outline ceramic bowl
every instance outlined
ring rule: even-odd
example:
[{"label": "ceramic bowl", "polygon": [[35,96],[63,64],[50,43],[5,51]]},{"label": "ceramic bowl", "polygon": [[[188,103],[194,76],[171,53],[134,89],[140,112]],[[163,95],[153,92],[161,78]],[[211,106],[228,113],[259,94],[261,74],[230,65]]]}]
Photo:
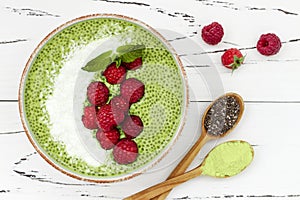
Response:
[{"label": "ceramic bowl", "polygon": [[[168,42],[154,29],[142,22],[128,17],[110,14],[96,14],[78,18],[64,24],[53,31],[39,44],[30,57],[23,72],[19,90],[19,103],[20,113],[25,131],[30,141],[37,151],[47,162],[60,171],[72,177],[82,180],[101,183],[115,182],[131,178],[144,172],[161,160],[175,143],[184,126],[188,102],[188,89],[185,72],[180,60]],[[114,50],[119,46],[130,44],[142,44],[146,47],[143,57],[143,66],[137,70],[128,71],[127,78],[135,78],[145,83],[145,95],[141,100],[130,107],[129,113],[140,116],[144,125],[143,132],[133,140],[138,144],[139,154],[136,161],[126,165],[116,163],[112,155],[112,150],[103,150],[95,136],[96,130],[86,129],[81,122],[84,106],[88,106],[86,91],[89,84],[93,81],[104,81],[111,93],[110,98],[120,92],[120,85],[111,85],[106,82],[101,72],[87,72],[82,69],[89,61],[105,51]]]}]

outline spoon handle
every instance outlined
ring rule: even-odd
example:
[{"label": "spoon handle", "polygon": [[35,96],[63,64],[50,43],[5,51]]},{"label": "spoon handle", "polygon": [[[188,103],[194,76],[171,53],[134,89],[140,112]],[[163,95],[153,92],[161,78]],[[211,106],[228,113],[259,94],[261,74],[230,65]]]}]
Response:
[{"label": "spoon handle", "polygon": [[200,175],[201,175],[202,171],[202,167],[198,167],[188,172],[175,177],[167,180],[151,187],[139,192],[124,199],[123,200],[147,200],[151,199],[159,194],[163,193],[170,190],[176,186],[187,181]]},{"label": "spoon handle", "polygon": [[[205,133],[203,137],[202,134],[199,139],[197,141],[185,156],[176,167],[172,172],[167,179],[168,180],[174,177],[184,173],[197,155],[203,146],[210,138]],[[168,195],[171,191],[172,187],[170,190],[166,190],[166,192],[159,195],[152,199],[153,200],[164,200]]]}]

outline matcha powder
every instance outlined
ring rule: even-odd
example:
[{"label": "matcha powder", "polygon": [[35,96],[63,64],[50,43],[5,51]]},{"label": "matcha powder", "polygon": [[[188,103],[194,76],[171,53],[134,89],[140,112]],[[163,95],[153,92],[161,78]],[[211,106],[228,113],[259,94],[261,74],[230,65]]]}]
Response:
[{"label": "matcha powder", "polygon": [[205,160],[203,167],[202,165],[203,174],[215,177],[230,177],[235,175],[239,173],[247,167],[251,162],[253,158],[253,154],[254,154],[252,146],[248,143],[243,141],[230,141],[219,145],[212,150],[208,155]]}]

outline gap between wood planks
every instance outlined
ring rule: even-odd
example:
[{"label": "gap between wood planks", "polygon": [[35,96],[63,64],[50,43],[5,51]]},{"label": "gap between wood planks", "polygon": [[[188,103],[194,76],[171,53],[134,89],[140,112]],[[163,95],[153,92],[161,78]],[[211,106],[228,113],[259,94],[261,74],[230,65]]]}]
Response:
[{"label": "gap between wood planks", "polygon": [[238,7],[235,3],[222,1],[214,0],[196,0],[197,2],[201,2],[203,5],[208,6],[218,7],[228,9],[237,10],[235,11],[241,10],[258,11],[277,11],[287,15],[292,15],[297,16],[298,14],[299,13],[292,12],[285,10],[284,10],[280,8],[272,8],[258,7],[254,7],[245,5],[241,7]]},{"label": "gap between wood planks", "polygon": [[300,196],[300,194],[281,195],[277,195],[266,194],[262,195],[221,195],[215,196],[197,197],[191,197],[187,196],[179,198],[172,198],[175,200],[183,200],[200,199],[224,199],[224,198],[228,199],[233,198],[238,199],[236,198],[246,199],[244,198],[248,199],[265,198],[299,198]]},{"label": "gap between wood planks", "polygon": [[[247,104],[300,104],[300,101],[265,101],[261,100],[253,101],[245,100],[244,103]],[[23,130],[16,130],[12,131],[0,132],[0,135],[4,135],[17,134],[25,133],[25,131]],[[190,100],[190,103],[210,103],[213,101],[209,100]],[[0,103],[18,103],[18,100],[0,100]]]},{"label": "gap between wood planks", "polygon": [[[221,53],[226,51],[228,49],[221,49],[217,50],[211,51],[206,51],[197,53],[185,54],[179,54],[180,57],[188,56],[193,55],[195,56],[196,55],[212,54],[217,53]],[[283,41],[282,44],[292,43],[296,42],[300,42],[300,38],[295,38],[297,39],[291,39],[287,41]],[[250,47],[245,47],[237,48],[240,50],[249,50],[256,49],[256,47],[254,46]],[[178,40],[181,39],[186,39],[184,38],[178,38]],[[223,42],[226,43],[232,43],[230,42]],[[177,39],[173,40],[173,41],[177,41],[175,40]]]},{"label": "gap between wood planks", "polygon": [[41,17],[45,16],[56,17],[60,17],[59,15],[50,13],[45,11],[36,9],[28,8],[20,8],[20,9],[7,6],[8,7],[4,7],[14,13],[16,13],[20,15],[34,16]]},{"label": "gap between wood planks", "polygon": [[27,41],[27,39],[17,39],[13,40],[5,41],[0,41],[0,45],[6,44],[10,44],[14,43],[23,42]]},{"label": "gap between wood planks", "polygon": [[123,1],[119,1],[105,0],[94,0],[92,1],[97,1],[111,3],[127,4],[142,6],[150,7],[149,6],[151,5],[149,4],[139,2],[135,2]]},{"label": "gap between wood planks", "polygon": [[[273,100],[275,101],[269,100],[246,100],[243,102],[248,103],[263,103],[270,104],[268,103],[272,104],[281,103],[279,104],[284,103],[291,103],[295,104],[300,103],[300,99],[298,102],[298,100],[292,101],[283,101],[277,100],[279,101]],[[196,103],[194,102],[201,103],[208,103],[213,101],[207,100],[190,100],[191,103]],[[18,100],[0,100],[0,103],[18,103]],[[209,67],[206,65],[202,65],[204,66],[198,66],[201,67]]]},{"label": "gap between wood planks", "polygon": [[[300,103],[300,101],[266,101],[268,100],[264,101],[257,100],[257,101],[252,100],[254,101],[245,100],[244,103],[254,104],[257,103],[262,104],[260,103],[267,104],[296,104]],[[191,103],[209,103],[213,101],[203,100],[190,100]]]}]

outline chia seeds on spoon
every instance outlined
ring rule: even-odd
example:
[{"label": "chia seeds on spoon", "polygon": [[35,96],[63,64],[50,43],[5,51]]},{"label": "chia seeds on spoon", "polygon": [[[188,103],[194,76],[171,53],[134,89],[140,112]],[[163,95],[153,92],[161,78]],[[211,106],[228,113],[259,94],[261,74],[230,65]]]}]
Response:
[{"label": "chia seeds on spoon", "polygon": [[204,122],[204,126],[207,131],[208,134],[215,136],[219,136],[225,133],[230,129],[233,127],[237,120],[240,112],[240,105],[238,101],[235,97],[231,96],[225,96],[220,98],[219,98],[212,106],[207,113]]}]

